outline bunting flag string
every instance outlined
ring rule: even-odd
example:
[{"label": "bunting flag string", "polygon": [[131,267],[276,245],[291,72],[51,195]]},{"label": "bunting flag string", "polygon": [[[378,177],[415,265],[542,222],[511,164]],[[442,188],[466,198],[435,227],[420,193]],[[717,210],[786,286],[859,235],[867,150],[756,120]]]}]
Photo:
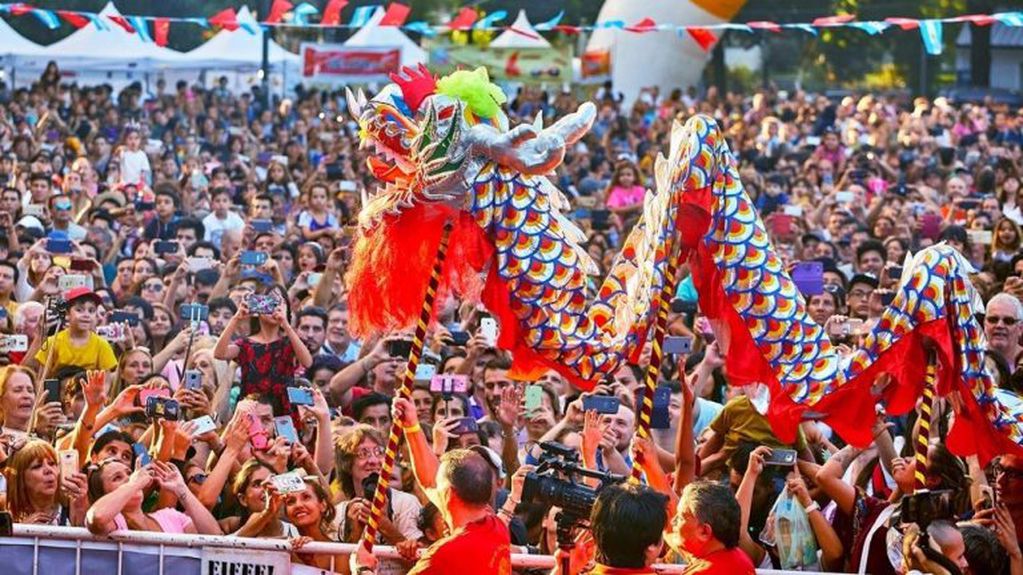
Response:
[{"label": "bunting flag string", "polygon": [[[50,29],[59,28],[61,19],[77,29],[92,25],[103,31],[113,30],[104,20],[108,18],[126,33],[136,34],[146,42],[166,43],[171,24],[188,24],[208,28],[215,26],[228,31],[243,30],[256,35],[260,28],[288,27],[357,29],[368,25],[379,9],[385,11],[379,24],[429,36],[460,30],[510,31],[530,37],[532,32],[501,23],[508,17],[504,10],[481,16],[473,7],[464,7],[446,23],[434,24],[421,21],[407,22],[411,10],[410,3],[395,2],[355,7],[346,20],[340,14],[349,5],[349,0],[329,0],[322,13],[309,1],[294,5],[291,0],[274,0],[262,21],[239,21],[237,12],[230,7],[209,17],[163,17],[131,15],[110,15],[105,18],[98,13],[74,10],[49,10],[21,2],[0,5],[0,14],[19,16],[31,15]],[[918,30],[927,54],[940,55],[943,49],[943,27],[947,24],[968,24],[987,26],[996,23],[1013,27],[1023,27],[1023,11],[1011,11],[988,14],[968,14],[936,19],[923,19],[892,16],[881,20],[859,20],[852,14],[842,14],[818,17],[809,22],[783,23],[771,21],[731,22],[711,24],[659,23],[649,16],[630,23],[619,20],[600,21],[586,26],[561,24],[565,12],[561,11],[556,16],[533,27],[538,32],[557,32],[572,35],[586,31],[612,30],[635,34],[671,31],[683,38],[689,37],[704,51],[710,50],[724,31],[733,30],[749,33],[781,33],[788,30],[797,30],[816,36],[821,29],[852,29],[871,36],[879,36],[896,27],[904,31]]]}]

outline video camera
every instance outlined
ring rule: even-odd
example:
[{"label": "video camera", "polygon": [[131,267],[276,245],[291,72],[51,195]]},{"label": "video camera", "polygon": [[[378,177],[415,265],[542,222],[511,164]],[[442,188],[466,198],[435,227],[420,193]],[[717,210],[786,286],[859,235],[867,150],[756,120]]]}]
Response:
[{"label": "video camera", "polygon": [[942,520],[955,521],[955,513],[952,495],[953,490],[946,490],[930,491],[925,490],[902,498],[900,510],[900,519],[902,523],[916,523],[923,533],[933,521]]},{"label": "video camera", "polygon": [[[537,469],[526,476],[523,486],[522,501],[540,503],[561,508],[555,519],[557,524],[557,539],[560,548],[569,549],[573,546],[572,532],[575,527],[583,524],[588,519],[599,492],[607,485],[624,482],[627,477],[586,469],[581,465],[579,452],[562,444],[554,442],[539,442],[542,452]],[[588,477],[600,480],[600,485],[595,489],[577,482],[579,477]]]}]

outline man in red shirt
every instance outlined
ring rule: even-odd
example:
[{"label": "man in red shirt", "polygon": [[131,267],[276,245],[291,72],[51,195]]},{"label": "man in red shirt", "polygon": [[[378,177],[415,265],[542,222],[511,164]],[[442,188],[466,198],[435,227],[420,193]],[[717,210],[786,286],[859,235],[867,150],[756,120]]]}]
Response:
[{"label": "man in red shirt", "polygon": [[687,566],[686,575],[753,575],[755,571],[751,560],[738,546],[740,534],[740,507],[730,488],[724,485],[701,481],[688,484],[683,491],[674,520],[674,529],[681,541],[680,553],[684,556]]},{"label": "man in red shirt", "polygon": [[[457,573],[461,575],[511,575],[510,538],[508,528],[494,513],[490,506],[494,475],[488,463],[476,452],[465,449],[457,449],[447,452],[439,462],[427,442],[418,422],[414,405],[409,400],[399,397],[394,400],[393,415],[402,427],[409,445],[415,478],[430,499],[438,508],[449,530],[449,534],[431,545],[407,575],[435,575]],[[351,556],[352,575],[371,575],[376,566],[376,559],[360,547],[360,552]]]}]

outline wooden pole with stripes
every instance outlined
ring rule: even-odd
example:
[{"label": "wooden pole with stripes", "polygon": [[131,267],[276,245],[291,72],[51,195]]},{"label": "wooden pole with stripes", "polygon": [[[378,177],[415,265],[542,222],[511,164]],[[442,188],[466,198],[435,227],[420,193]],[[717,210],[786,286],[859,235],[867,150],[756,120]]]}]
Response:
[{"label": "wooden pole with stripes", "polygon": [[[663,356],[662,346],[667,326],[667,322],[670,303],[676,288],[676,273],[682,250],[673,242],[669,248],[661,290],[654,297],[652,304],[657,313],[655,321],[650,362],[646,371],[642,397],[642,403],[639,407],[637,423],[637,433],[639,437],[647,439],[651,438],[651,420],[653,404],[653,398],[659,377]],[[638,483],[641,479],[642,469],[633,460],[631,472],[631,480]]]},{"label": "wooden pole with stripes", "polygon": [[[431,319],[437,291],[439,285],[453,224],[450,220],[445,223],[418,321],[402,381],[396,393],[397,397],[410,398],[417,368],[423,348],[427,330]],[[400,442],[403,436],[399,421],[392,421],[384,459],[374,495],[370,515],[364,530],[362,542],[367,550],[371,550],[376,541],[379,529],[379,520],[384,510],[389,484]]]},{"label": "wooden pole with stripes", "polygon": [[915,446],[915,487],[917,491],[926,490],[926,476],[931,429],[933,422],[933,407],[936,385],[937,358],[934,351],[930,351],[928,355],[919,422],[920,425]]}]

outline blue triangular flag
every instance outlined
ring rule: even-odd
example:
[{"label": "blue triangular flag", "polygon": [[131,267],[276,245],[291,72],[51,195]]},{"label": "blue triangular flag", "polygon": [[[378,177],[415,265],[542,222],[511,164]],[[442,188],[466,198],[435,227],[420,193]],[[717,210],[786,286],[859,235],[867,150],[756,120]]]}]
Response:
[{"label": "blue triangular flag", "polygon": [[436,32],[431,25],[423,21],[417,21],[406,24],[403,28],[409,31],[419,33],[425,36],[431,37],[436,35]]},{"label": "blue triangular flag", "polygon": [[554,29],[560,22],[564,16],[564,10],[561,10],[556,16],[549,20],[545,22],[535,25],[534,29],[538,31],[549,31]]},{"label": "blue triangular flag", "polygon": [[507,11],[500,10],[487,15],[483,18],[477,21],[473,28],[480,29],[488,29],[493,27],[498,22],[506,18],[507,16]]},{"label": "blue triangular flag", "polygon": [[209,29],[210,27],[208,19],[199,17],[190,17],[183,20],[200,26],[205,29]]},{"label": "blue triangular flag", "polygon": [[798,29],[808,33],[814,36],[818,35],[817,29],[812,26],[808,24],[802,23],[795,23],[791,24],[783,24],[782,27],[785,28]]},{"label": "blue triangular flag", "polygon": [[146,17],[138,16],[127,16],[126,18],[136,31],[139,37],[143,42],[150,43],[154,41],[148,31],[148,20]]},{"label": "blue triangular flag", "polygon": [[603,28],[604,29],[612,28],[623,29],[625,25],[624,21],[620,20],[607,20],[609,21],[596,22],[595,28],[599,29]]},{"label": "blue triangular flag", "polygon": [[37,17],[47,28],[52,30],[59,28],[60,24],[59,20],[53,11],[36,8],[32,10],[33,15]]},{"label": "blue triangular flag", "polygon": [[890,25],[884,22],[874,21],[863,21],[861,22],[850,22],[845,24],[845,26],[852,27],[863,31],[872,36],[882,34]]},{"label": "blue triangular flag", "polygon": [[943,29],[941,20],[927,19],[919,21],[919,26],[922,39],[926,52],[930,55],[940,55],[943,50],[943,40],[942,35]]},{"label": "blue triangular flag", "polygon": [[1007,26],[1023,26],[1023,12],[1006,12],[1004,13],[998,13],[992,14],[992,17],[999,21],[1001,23]]},{"label": "blue triangular flag", "polygon": [[360,28],[367,25],[375,12],[378,8],[378,6],[362,6],[354,9],[349,25],[354,28]]},{"label": "blue triangular flag", "polygon": [[308,20],[310,16],[315,15],[319,13],[318,9],[314,6],[307,2],[297,5],[292,11],[292,20],[295,25],[306,25],[310,22]]}]

